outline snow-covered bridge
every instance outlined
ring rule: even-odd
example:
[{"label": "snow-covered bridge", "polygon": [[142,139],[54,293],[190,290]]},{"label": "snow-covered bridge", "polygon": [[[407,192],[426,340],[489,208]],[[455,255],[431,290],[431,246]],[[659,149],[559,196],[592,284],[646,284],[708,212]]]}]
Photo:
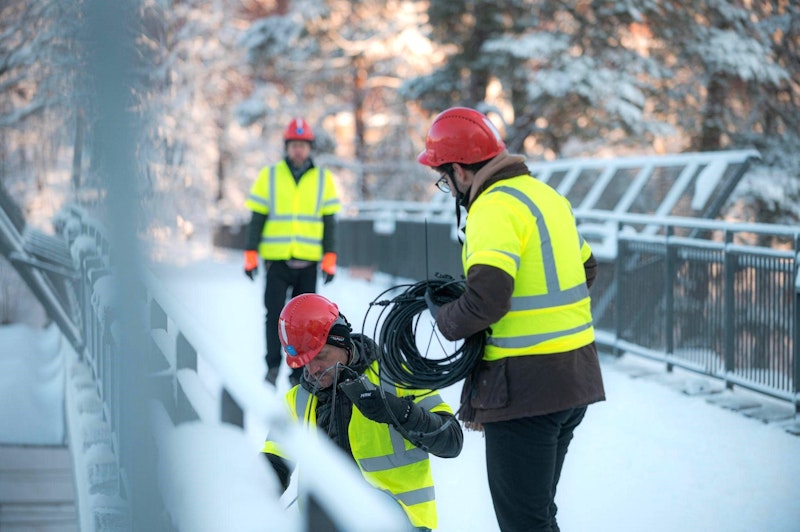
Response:
[{"label": "snow-covered bridge", "polygon": [[[165,268],[135,270],[135,278],[126,277],[111,263],[105,229],[79,207],[67,207],[55,221],[55,236],[29,231],[7,197],[0,212],[0,247],[47,309],[69,344],[65,391],[69,444],[75,472],[77,512],[82,530],[114,530],[130,526],[157,529],[260,529],[266,519],[279,530],[393,529],[390,512],[385,523],[364,522],[361,513],[349,503],[357,491],[362,501],[374,495],[370,489],[362,493],[347,464],[336,462],[335,453],[303,438],[286,424],[278,395],[261,382],[261,325],[260,293],[251,286],[252,299],[231,301],[229,291],[204,278],[180,292],[169,288],[176,271]],[[632,371],[672,378],[680,370],[696,377],[673,379],[685,394],[703,394],[795,433],[798,402],[798,229],[771,225],[729,224],[712,220],[754,152],[732,152],[649,158],[562,162],[531,167],[573,201],[581,228],[603,264],[593,300],[599,340],[610,355],[638,356],[656,366],[638,366]],[[418,279],[435,272],[460,274],[452,205],[384,204],[351,206],[341,220],[342,270],[382,272],[391,279]],[[302,464],[305,470],[321,472],[301,493],[304,502],[288,512],[252,450],[265,433],[282,431],[284,440],[314,458]],[[220,313],[223,303],[248,308],[248,326],[232,332]],[[232,470],[238,474],[238,498],[226,498],[230,485],[211,486],[215,477],[228,479]],[[192,495],[204,501],[211,493],[214,504],[193,505]],[[781,242],[776,248],[761,244],[765,238]],[[239,364],[242,349],[252,362]],[[129,296],[123,305],[114,297]],[[236,511],[220,512],[220,504]]]}]

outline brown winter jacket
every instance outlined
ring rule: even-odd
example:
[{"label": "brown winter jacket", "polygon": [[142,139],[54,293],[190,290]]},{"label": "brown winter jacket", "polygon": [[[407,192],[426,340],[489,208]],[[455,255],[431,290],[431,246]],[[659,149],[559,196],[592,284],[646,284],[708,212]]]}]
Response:
[{"label": "brown winter jacket", "polygon": [[[475,424],[547,414],[604,400],[605,395],[595,342],[571,351],[544,355],[516,356],[490,362],[482,361],[465,382],[461,400],[463,405],[460,419]],[[458,299],[442,306],[436,317],[437,325],[444,337],[450,340],[466,338],[475,333],[486,329],[499,320],[509,309],[514,286],[513,278],[500,269],[485,265],[474,265],[467,273],[465,293]],[[522,157],[503,152],[478,171],[471,189],[467,209],[486,188],[497,181],[529,173]],[[591,286],[596,276],[597,261],[591,255],[584,265],[588,286]]]}]

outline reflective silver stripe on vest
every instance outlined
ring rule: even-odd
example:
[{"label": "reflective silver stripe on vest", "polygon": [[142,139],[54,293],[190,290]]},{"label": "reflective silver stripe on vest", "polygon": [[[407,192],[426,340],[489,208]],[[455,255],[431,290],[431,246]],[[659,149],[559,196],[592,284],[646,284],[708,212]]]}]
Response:
[{"label": "reflective silver stripe on vest", "polygon": [[322,241],[320,239],[305,237],[297,237],[275,236],[271,236],[262,238],[262,242],[277,243],[289,243],[293,241],[298,242],[310,244],[316,244]]},{"label": "reflective silver stripe on vest", "polygon": [[517,270],[519,270],[521,262],[521,260],[519,256],[503,250],[493,250],[495,251],[505,255],[512,259],[515,263],[515,266]]},{"label": "reflective silver stripe on vest", "polygon": [[548,293],[554,293],[560,291],[558,279],[558,274],[555,262],[551,238],[540,209],[522,192],[516,189],[509,187],[501,186],[490,191],[490,193],[503,192],[508,194],[514,197],[527,206],[532,215],[535,219],[540,237],[543,264],[545,273],[545,280]]},{"label": "reflective silver stripe on vest", "polygon": [[263,237],[261,240],[262,243],[285,243],[298,242],[313,245],[319,244],[321,241],[321,239],[317,239],[305,237],[280,237],[272,236],[270,237]]},{"label": "reflective silver stripe on vest", "polygon": [[[393,454],[379,457],[367,458],[359,460],[362,469],[367,472],[377,472],[420,462],[428,459],[428,453],[416,447],[409,450],[405,450],[405,440],[402,435],[389,425],[390,440],[392,444]],[[299,418],[301,412],[303,413],[305,423],[311,419],[310,412],[306,412],[309,401],[310,394],[306,389],[301,386],[298,390],[295,401],[295,410]],[[381,385],[385,389],[392,385],[382,382]],[[392,386],[392,388],[396,394],[396,389]],[[441,402],[440,399],[437,404]]]},{"label": "reflective silver stripe on vest", "polygon": [[298,242],[313,245],[320,244],[322,239],[318,239],[306,237],[295,237],[295,241]]},{"label": "reflective silver stripe on vest", "polygon": [[364,471],[369,472],[375,472],[387,470],[412,464],[424,461],[428,459],[428,453],[420,448],[414,447],[408,450],[405,449],[405,438],[390,425],[389,427],[390,440],[392,444],[393,454],[384,456],[360,459],[359,463]]},{"label": "reflective silver stripe on vest", "polygon": [[489,192],[504,192],[514,197],[527,206],[532,215],[536,219],[537,227],[540,237],[545,278],[548,293],[531,296],[518,296],[512,297],[511,306],[512,311],[532,310],[571,304],[582,300],[589,296],[588,287],[583,283],[569,289],[561,290],[558,279],[558,271],[555,261],[551,238],[540,209],[534,204],[532,200],[519,190],[509,187],[497,187]]},{"label": "reflective silver stripe on vest", "polygon": [[270,237],[263,237],[261,241],[265,243],[269,242],[272,243],[288,243],[292,241],[292,237],[279,237],[274,236]]},{"label": "reflective silver stripe on vest", "polygon": [[[401,434],[392,426],[388,425],[390,440],[392,444],[393,454],[379,457],[365,458],[359,460],[359,463],[364,471],[369,472],[377,472],[412,464],[424,461],[428,459],[428,453],[420,448],[414,447],[408,450],[405,449],[405,440]],[[399,396],[398,390],[394,385],[383,380],[380,380],[380,387],[389,392]]]},{"label": "reflective silver stripe on vest", "polygon": [[[534,310],[576,303],[588,297],[589,293],[585,283],[565,290],[561,290],[558,278],[558,271],[555,261],[552,240],[541,212],[534,202],[521,191],[507,186],[502,186],[494,189],[488,193],[501,192],[507,193],[527,206],[532,215],[535,219],[540,237],[542,257],[547,293],[538,295],[526,296],[513,296],[511,302],[511,311],[519,311]],[[570,329],[537,334],[499,338],[491,335],[487,340],[487,344],[499,347],[512,349],[532,346],[549,340],[563,337],[578,333],[593,327],[591,322]]]},{"label": "reflective silver stripe on vest", "polygon": [[554,307],[572,304],[589,297],[589,292],[585,282],[579,285],[556,293],[527,296],[520,296],[512,297],[510,311],[523,311]]},{"label": "reflective silver stripe on vest", "polygon": [[430,410],[443,402],[440,395],[438,393],[427,396],[420,401],[415,403],[426,410]]},{"label": "reflective silver stripe on vest", "polygon": [[268,206],[269,210],[269,215],[272,219],[276,214],[276,181],[275,177],[276,171],[275,166],[271,166],[269,173],[269,202]]},{"label": "reflective silver stripe on vest", "polygon": [[[393,497],[407,506],[411,506],[417,504],[427,503],[435,500],[435,490],[433,486],[396,494],[392,494]],[[387,493],[391,493],[387,491]]]},{"label": "reflective silver stripe on vest", "polygon": [[[270,166],[269,183],[270,197],[268,205],[270,221],[289,221],[316,222],[320,221],[320,217],[316,215],[295,215],[294,213],[284,214],[278,214],[276,211],[276,205],[277,183],[275,178],[276,168]],[[318,213],[321,209],[322,200],[324,191],[324,169],[320,169],[318,193],[315,210]],[[257,198],[253,198],[260,203],[264,203],[263,199],[259,201]]]},{"label": "reflective silver stripe on vest", "polygon": [[268,203],[260,196],[258,196],[254,194],[249,194],[248,196],[248,200],[252,201],[261,205],[268,206]]},{"label": "reflective silver stripe on vest", "polygon": [[305,222],[318,222],[322,219],[321,218],[320,216],[312,215],[299,215],[294,218],[298,221]]},{"label": "reflective silver stripe on vest", "polygon": [[324,168],[320,167],[318,170],[318,194],[316,204],[315,213],[319,213],[322,208],[324,193]]},{"label": "reflective silver stripe on vest", "polygon": [[570,329],[552,332],[521,336],[517,336],[505,338],[499,338],[492,336],[487,339],[487,343],[498,347],[507,348],[522,348],[538,344],[545,341],[577,333],[593,327],[591,323],[587,323]]},{"label": "reflective silver stripe on vest", "polygon": [[300,418],[301,411],[304,415],[303,422],[307,423],[310,422],[311,416],[310,410],[308,411],[307,407],[310,403],[310,393],[306,389],[299,385],[296,395],[295,402],[295,409],[296,415]]}]

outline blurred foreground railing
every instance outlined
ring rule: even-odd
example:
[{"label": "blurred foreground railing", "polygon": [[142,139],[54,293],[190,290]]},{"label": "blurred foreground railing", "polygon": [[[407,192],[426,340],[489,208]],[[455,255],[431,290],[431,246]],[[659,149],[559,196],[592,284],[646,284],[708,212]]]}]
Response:
[{"label": "blurred foreground railing", "polygon": [[[365,483],[352,462],[324,438],[308,438],[305,430],[290,422],[281,397],[229,359],[230,347],[219,344],[213,331],[192,320],[189,313],[147,270],[141,272],[141,322],[133,327],[150,338],[136,363],[146,368],[150,427],[136,426],[126,415],[126,387],[119,385],[122,379],[120,317],[114,301],[117,291],[113,265],[109,261],[107,240],[101,227],[79,208],[68,208],[59,216],[57,224],[71,251],[77,273],[75,286],[82,313],[86,345],[68,365],[67,400],[71,445],[76,465],[78,507],[82,530],[126,530],[140,521],[131,515],[131,499],[148,500],[151,514],[146,521],[163,530],[280,530],[285,531],[330,530],[404,530],[407,524],[401,510]],[[265,438],[267,434],[290,450],[304,472],[296,506],[282,503],[277,479],[259,452],[260,446],[251,436]],[[139,431],[152,432],[153,450],[146,458],[158,473],[157,493],[132,493],[131,468],[141,467],[141,449],[131,449],[131,444],[143,441]],[[371,508],[367,515],[360,509]]]}]

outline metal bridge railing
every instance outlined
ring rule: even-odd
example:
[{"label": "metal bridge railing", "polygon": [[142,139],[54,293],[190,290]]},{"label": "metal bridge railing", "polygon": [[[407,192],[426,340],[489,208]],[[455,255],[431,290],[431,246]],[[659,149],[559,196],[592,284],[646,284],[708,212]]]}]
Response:
[{"label": "metal bridge railing", "polygon": [[[734,224],[715,220],[617,213],[606,211],[575,210],[580,230],[592,247],[599,264],[598,277],[592,288],[592,305],[598,342],[617,352],[626,352],[664,362],[669,371],[675,366],[722,379],[728,387],[736,385],[791,402],[797,412],[800,407],[799,316],[800,281],[798,274],[800,228],[765,224]],[[460,246],[453,233],[453,220],[426,220],[416,213],[393,217],[386,204],[382,209],[362,209],[356,217],[339,220],[340,264],[346,267],[365,267],[396,276],[418,280],[440,273],[461,277]]]},{"label": "metal bridge railing", "polygon": [[[170,505],[182,491],[202,480],[195,478],[206,464],[196,463],[186,477],[172,471],[161,476],[169,481],[150,480],[151,491],[139,494],[130,479],[145,459],[155,471],[177,461],[175,441],[193,440],[199,448],[210,443],[184,436],[188,430],[199,434],[234,433],[247,440],[240,445],[248,450],[253,439],[244,437],[248,429],[283,444],[304,470],[304,481],[298,494],[300,511],[288,510],[280,503],[277,481],[262,459],[252,463],[259,455],[256,446],[240,456],[222,449],[205,449],[202,456],[214,456],[237,470],[251,470],[256,483],[272,480],[277,489],[249,508],[243,500],[231,512],[230,525],[251,528],[256,524],[245,520],[249,514],[260,524],[266,518],[277,530],[308,531],[311,523],[327,522],[336,530],[405,530],[407,522],[398,506],[388,503],[382,494],[366,485],[355,467],[324,439],[308,438],[305,430],[291,422],[280,397],[230,361],[230,347],[219,344],[207,325],[193,322],[190,314],[147,269],[141,269],[140,320],[130,328],[146,336],[144,352],[123,350],[122,317],[115,299],[120,290],[109,257],[110,246],[103,227],[78,207],[64,209],[55,224],[68,245],[76,273],[73,279],[85,342],[70,373],[85,368],[86,378],[80,377],[81,390],[66,392],[84,402],[89,392],[96,392],[102,406],[100,416],[92,418],[90,427],[75,425],[73,454],[98,455],[89,448],[106,441],[110,450],[100,459],[75,460],[88,468],[88,474],[75,475],[86,483],[77,487],[78,507],[83,530],[120,530],[145,522],[160,530],[181,530],[187,519],[187,504]],[[146,387],[146,399],[150,405],[149,428],[136,423],[138,416],[131,417],[131,384]],[[197,512],[224,501],[226,497],[192,501]],[[132,363],[144,369],[145,380],[132,379],[123,373]],[[373,510],[368,520],[351,502],[354,498]],[[150,515],[143,519],[131,513],[144,507]],[[137,360],[122,360],[131,353]],[[219,485],[218,489],[228,491],[231,486]],[[183,445],[178,452],[192,452]],[[337,478],[334,488],[327,480]],[[97,503],[98,492],[106,498]],[[263,472],[255,471],[253,465],[264,468]],[[248,467],[240,465],[250,459]]]},{"label": "metal bridge railing", "polygon": [[[800,228],[762,224],[733,224],[714,221],[676,218],[663,219],[626,215],[611,217],[613,232],[605,237],[615,241],[616,255],[613,261],[602,265],[607,274],[595,297],[595,313],[600,340],[616,350],[629,352],[664,362],[668,367],[677,366],[721,379],[730,387],[736,385],[789,401],[800,411],[800,343],[798,335]],[[624,230],[627,225],[644,223],[656,230],[649,236]],[[608,213],[585,213],[577,213],[579,219],[609,219]],[[708,238],[679,236],[680,234],[705,234]],[[760,244],[762,240],[772,240],[772,246]]]}]

